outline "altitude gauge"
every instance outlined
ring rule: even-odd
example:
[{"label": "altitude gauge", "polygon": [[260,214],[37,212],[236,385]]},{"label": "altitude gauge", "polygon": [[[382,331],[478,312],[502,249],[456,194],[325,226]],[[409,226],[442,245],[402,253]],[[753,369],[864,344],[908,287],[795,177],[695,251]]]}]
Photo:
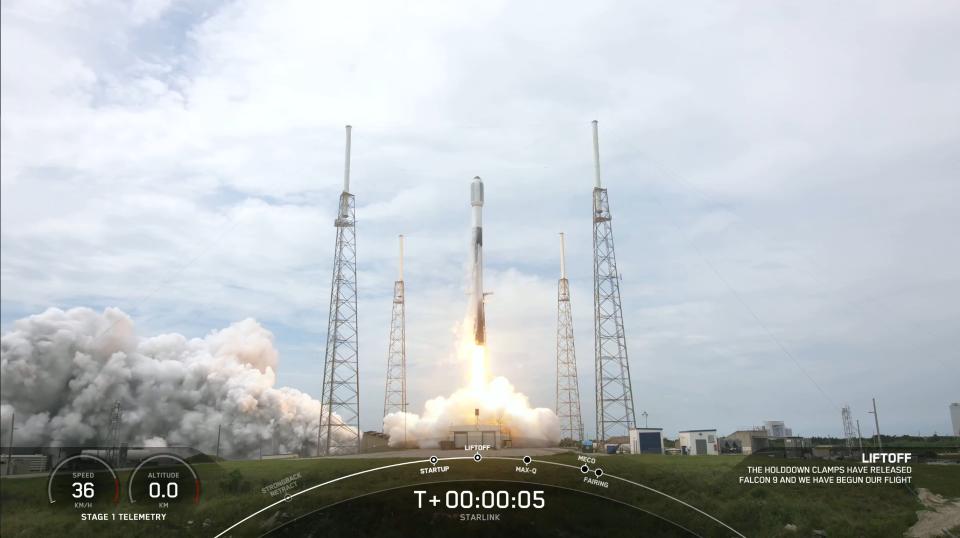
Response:
[{"label": "altitude gauge", "polygon": [[143,460],[131,473],[128,486],[128,495],[130,502],[144,507],[159,508],[163,509],[175,504],[198,504],[201,488],[199,479],[193,468],[180,457],[168,454],[158,454]]},{"label": "altitude gauge", "polygon": [[48,480],[48,501],[55,506],[68,506],[80,511],[87,511],[118,503],[120,498],[120,483],[114,471],[106,461],[95,455],[82,453],[67,458],[60,462],[51,473]]}]

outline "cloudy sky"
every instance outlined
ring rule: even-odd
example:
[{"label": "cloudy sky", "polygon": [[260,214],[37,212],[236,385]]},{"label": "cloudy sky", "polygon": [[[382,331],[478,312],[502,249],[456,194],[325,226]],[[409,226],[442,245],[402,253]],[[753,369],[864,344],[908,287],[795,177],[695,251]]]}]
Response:
[{"label": "cloudy sky", "polygon": [[489,335],[493,366],[540,406],[553,407],[558,231],[566,233],[585,427],[594,431],[590,213],[592,180],[590,120],[599,119],[604,180],[611,198],[636,407],[670,434],[685,428],[719,428],[722,433],[779,418],[800,434],[841,434],[840,407],[848,402],[868,433],[870,397],[877,397],[885,433],[948,432],[948,403],[960,400],[960,69],[960,3],[928,2],[653,3],[457,2],[371,4],[363,2],[48,2],[2,1],[2,327],[52,306],[119,307],[135,320],[140,336],[176,332],[199,337],[251,316],[273,332],[280,353],[279,382],[319,397],[337,200],[343,167],[343,124],[354,124],[353,190],[358,205],[362,427],[379,430],[397,233],[405,233],[410,407],[460,386],[467,369],[454,359],[455,327],[464,314],[470,177],[484,176]]}]

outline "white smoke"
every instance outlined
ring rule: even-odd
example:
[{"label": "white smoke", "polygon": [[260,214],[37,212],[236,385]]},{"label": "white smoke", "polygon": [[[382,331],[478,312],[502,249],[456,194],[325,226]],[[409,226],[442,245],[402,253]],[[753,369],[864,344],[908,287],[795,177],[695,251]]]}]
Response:
[{"label": "white smoke", "polygon": [[544,408],[531,408],[527,396],[516,391],[506,378],[497,377],[482,387],[467,387],[458,389],[448,397],[439,396],[427,401],[422,415],[398,412],[387,415],[384,419],[384,432],[390,435],[390,446],[399,446],[405,442],[424,448],[437,448],[441,440],[450,440],[449,433],[452,426],[473,425],[476,419],[474,409],[479,409],[481,423],[501,425],[504,432],[509,432],[514,447],[532,447],[555,446],[560,442],[559,420],[552,410]]},{"label": "white smoke", "polygon": [[263,447],[263,453],[282,452],[315,454],[321,403],[296,389],[275,386],[278,357],[271,333],[249,318],[202,338],[189,339],[177,333],[138,339],[131,319],[119,309],[108,308],[101,314],[83,307],[64,311],[52,308],[43,313],[18,320],[0,340],[0,419],[6,428],[12,412],[16,413],[15,444],[22,446],[80,446],[106,443],[113,403],[119,399],[123,412],[121,439],[133,446],[188,446],[210,453],[216,449],[218,426],[222,426],[220,446],[222,455],[229,457],[253,456]]},{"label": "white smoke", "polygon": [[390,446],[418,446],[422,448],[436,448],[442,440],[452,440],[450,433],[453,426],[469,426],[476,423],[478,409],[480,424],[499,426],[502,432],[508,434],[514,447],[535,447],[556,446],[560,440],[559,420],[553,410],[545,408],[533,408],[524,394],[517,392],[511,383],[504,377],[496,377],[489,381],[489,359],[483,347],[476,346],[473,340],[475,310],[471,306],[456,332],[458,361],[469,371],[469,382],[467,386],[456,390],[448,397],[438,396],[426,402],[422,414],[395,412],[384,417],[384,432],[390,435]]},{"label": "white smoke", "polygon": [[[455,332],[457,361],[470,373],[468,386],[455,390],[449,397],[438,396],[426,402],[422,414],[395,412],[384,417],[383,429],[389,436],[389,446],[416,446],[422,448],[437,448],[442,440],[453,440],[450,433],[453,426],[469,426],[476,423],[478,409],[480,424],[500,426],[501,432],[509,435],[512,447],[538,447],[557,446],[560,441],[559,419],[552,409],[531,407],[527,396],[517,391],[505,377],[496,377],[489,381],[490,358],[483,347],[475,344],[475,327],[478,311],[476,294],[472,293],[466,313]],[[475,271],[480,270],[479,250],[471,249],[470,263],[466,273],[471,276],[467,287],[476,285]]]}]

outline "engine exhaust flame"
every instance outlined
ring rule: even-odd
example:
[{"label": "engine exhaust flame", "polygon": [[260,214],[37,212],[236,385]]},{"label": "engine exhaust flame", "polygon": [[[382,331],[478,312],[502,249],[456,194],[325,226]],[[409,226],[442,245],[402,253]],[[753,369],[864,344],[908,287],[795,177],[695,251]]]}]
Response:
[{"label": "engine exhaust flame", "polygon": [[513,447],[552,446],[558,444],[560,437],[559,420],[552,410],[544,408],[531,408],[526,396],[516,391],[507,379],[498,376],[491,380],[486,343],[485,294],[483,284],[483,256],[482,211],[484,203],[484,189],[482,180],[476,176],[471,184],[472,234],[469,270],[469,300],[467,314],[461,326],[462,339],[457,347],[458,355],[466,365],[467,386],[456,390],[448,397],[438,396],[426,402],[422,415],[399,412],[384,417],[384,432],[390,435],[390,445],[395,446],[415,444],[423,448],[437,448],[442,440],[450,440],[450,427],[475,423],[498,426],[500,433],[508,432]]},{"label": "engine exhaust flame", "polygon": [[487,376],[485,360],[485,346],[474,345],[471,356],[471,375],[470,386],[475,390],[482,390],[486,383]]},{"label": "engine exhaust flame", "polygon": [[422,448],[438,448],[441,440],[449,440],[450,426],[472,424],[478,418],[473,414],[479,408],[479,423],[487,425],[496,425],[509,434],[513,447],[541,447],[558,445],[560,438],[559,420],[552,409],[531,407],[529,400],[524,394],[517,392],[512,384],[502,376],[492,377],[487,347],[474,343],[473,333],[474,321],[468,317],[463,323],[461,333],[463,337],[457,347],[458,355],[465,366],[466,386],[458,389],[448,396],[438,396],[426,401],[422,414],[406,413],[392,413],[384,418],[384,432],[390,435],[390,446],[402,446],[405,438],[408,446],[418,446]]}]

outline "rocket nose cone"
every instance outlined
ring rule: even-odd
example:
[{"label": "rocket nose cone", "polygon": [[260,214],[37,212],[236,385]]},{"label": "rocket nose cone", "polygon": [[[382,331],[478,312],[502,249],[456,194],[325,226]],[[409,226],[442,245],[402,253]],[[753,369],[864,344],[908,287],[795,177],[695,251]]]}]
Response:
[{"label": "rocket nose cone", "polygon": [[480,177],[476,176],[471,184],[471,205],[478,206],[482,206],[484,201],[484,190],[483,183]]}]

